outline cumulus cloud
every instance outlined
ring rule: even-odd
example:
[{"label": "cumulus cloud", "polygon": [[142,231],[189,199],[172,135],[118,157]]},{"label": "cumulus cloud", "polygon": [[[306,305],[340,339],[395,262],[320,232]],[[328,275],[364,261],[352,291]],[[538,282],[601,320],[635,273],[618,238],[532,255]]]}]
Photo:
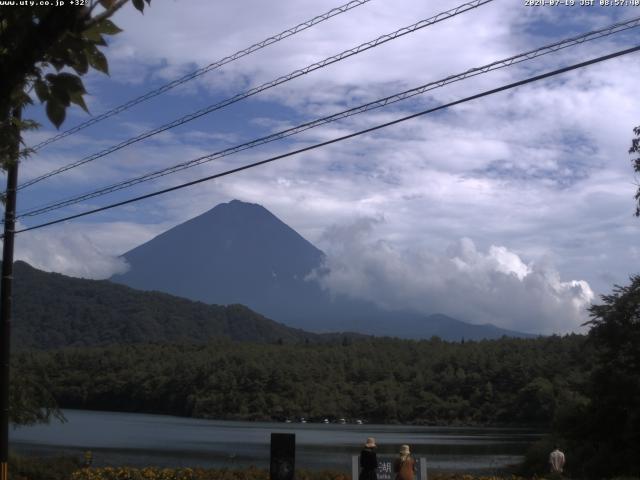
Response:
[{"label": "cumulus cloud", "polygon": [[478,249],[471,238],[462,238],[452,243],[446,252],[437,252],[397,248],[391,242],[376,237],[376,227],[384,220],[365,218],[351,224],[331,227],[325,234],[322,242],[327,254],[326,273],[318,278],[326,289],[373,301],[388,309],[407,309],[427,313],[443,313],[473,323],[492,323],[502,327],[526,332],[548,334],[581,331],[586,317],[585,309],[594,298],[594,293],[585,280],[563,280],[549,260],[525,261],[516,253],[503,246],[492,245],[484,252]]},{"label": "cumulus cloud", "polygon": [[107,254],[95,245],[88,236],[81,233],[73,235],[63,234],[53,235],[49,232],[46,236],[42,234],[31,235],[27,240],[18,243],[15,256],[16,260],[22,260],[41,270],[57,272],[76,277],[95,279],[105,279],[116,273],[124,273],[128,268],[125,260],[119,257]]},{"label": "cumulus cloud", "polygon": [[[613,283],[624,283],[638,259],[636,244],[640,225],[632,216],[634,184],[627,153],[640,102],[633,93],[640,70],[636,57],[629,56],[452,109],[216,181],[112,211],[102,229],[103,215],[89,228],[48,230],[34,240],[19,238],[22,255],[43,268],[100,279],[118,266],[111,259],[158,233],[233,198],[260,203],[315,244],[328,240],[320,235],[330,224],[351,221],[359,216],[385,216],[385,222],[374,224],[382,241],[371,240],[372,232],[353,235],[377,254],[366,262],[364,250],[341,270],[338,256],[332,279],[337,282],[343,274],[346,289],[393,304],[438,305],[438,295],[424,298],[426,292],[445,292],[448,281],[469,296],[470,314],[457,304],[459,316],[471,321],[520,321],[521,329],[530,328],[523,318],[549,308],[545,318],[575,318],[565,329],[571,329],[582,320],[564,314],[581,284],[573,285],[567,278],[585,279],[597,293],[606,293]],[[221,149],[308,120],[617,21],[623,9],[569,8],[561,13],[523,7],[506,8],[496,1],[466,14],[393,41],[194,122],[32,187],[19,203],[22,208],[79,193]],[[130,6],[122,9],[115,20],[125,31],[114,37],[108,51],[112,74],[110,81],[90,75],[90,91],[95,94],[95,114],[141,92],[132,82],[155,88],[169,77],[202,66],[330,8],[312,0],[272,2],[249,0],[223,3],[212,16],[210,1],[191,0],[187,9],[182,2],[158,2],[142,16]],[[400,0],[393,3],[371,2],[214,72],[147,105],[52,145],[21,165],[22,179],[31,178],[152,127],[323,58],[461,3],[457,0],[434,3]],[[417,99],[291,137],[285,145],[275,143],[138,186],[134,193],[146,193],[344,134],[550,69],[623,48],[626,37],[613,36],[439,89]],[[501,280],[521,312],[496,311],[491,292]],[[416,288],[390,289],[390,279],[407,277],[416,274]],[[105,197],[76,211],[134,195],[124,190],[117,198]],[[31,132],[27,144],[37,143],[54,132]],[[113,226],[112,218],[125,219],[141,231]],[[79,251],[87,264],[73,266]],[[532,332],[546,329],[532,324]]]},{"label": "cumulus cloud", "polygon": [[91,226],[79,224],[74,225],[64,224],[44,230],[37,230],[17,235],[15,246],[15,259],[24,261],[41,270],[56,272],[71,276],[92,279],[106,279],[117,273],[124,273],[129,267],[126,261],[119,255],[154,235],[157,227],[146,228],[142,226],[121,223],[104,224]]}]

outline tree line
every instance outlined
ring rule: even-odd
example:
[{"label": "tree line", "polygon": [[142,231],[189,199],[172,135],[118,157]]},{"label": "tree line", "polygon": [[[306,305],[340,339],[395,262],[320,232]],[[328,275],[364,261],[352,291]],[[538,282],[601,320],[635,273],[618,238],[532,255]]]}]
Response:
[{"label": "tree line", "polygon": [[359,418],[370,422],[432,424],[548,425],[560,406],[581,396],[576,387],[584,381],[585,372],[581,363],[589,354],[583,335],[530,339],[505,338],[493,341],[451,343],[436,339],[417,341],[390,339],[345,340],[330,344],[251,344],[221,340],[205,345],[181,344],[133,345],[90,348],[68,348],[45,352],[22,352],[13,359],[22,379],[46,372],[47,388],[61,407],[157,413],[206,418],[255,420]]},{"label": "tree line", "polygon": [[608,478],[640,472],[640,338],[640,276],[635,276],[627,287],[617,287],[592,308],[589,335],[550,336],[531,339],[503,338],[499,340],[448,342],[435,338],[419,341],[384,338],[341,338],[329,343],[297,342],[247,343],[221,339],[205,344],[137,344],[100,347],[78,347],[44,351],[24,350],[13,356],[12,416],[15,423],[38,422],[58,413],[57,407],[169,414],[203,418],[257,420],[312,419],[361,419],[366,422],[447,425],[537,426],[549,430],[549,436],[533,450],[528,462],[538,472],[544,471],[550,443],[557,442],[569,453],[568,472],[581,478]]}]

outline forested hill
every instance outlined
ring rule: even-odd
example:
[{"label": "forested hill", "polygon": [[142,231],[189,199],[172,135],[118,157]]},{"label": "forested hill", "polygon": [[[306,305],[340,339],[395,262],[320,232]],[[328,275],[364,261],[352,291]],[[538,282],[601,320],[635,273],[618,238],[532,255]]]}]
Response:
[{"label": "forested hill", "polygon": [[449,343],[437,339],[418,341],[373,338],[350,343],[280,345],[241,343],[220,341],[207,345],[142,345],[58,350],[26,353],[15,357],[16,374],[23,378],[47,372],[46,383],[61,407],[170,414],[205,418],[259,420],[305,417],[313,421],[360,418],[367,422],[444,424],[538,425],[548,427],[559,408],[572,410],[581,397],[576,390],[586,374],[585,364],[590,356],[582,336],[573,336]]},{"label": "forested hill", "polygon": [[330,335],[319,335],[288,327],[268,319],[242,305],[221,306],[204,304],[157,292],[144,292],[110,282],[72,278],[59,274],[40,271],[23,262],[16,262],[14,269],[14,291],[12,340],[15,348],[57,348],[67,346],[95,346],[115,344],[150,343],[205,343],[216,337],[225,337],[238,341],[295,343],[308,341],[313,343],[335,338]]}]

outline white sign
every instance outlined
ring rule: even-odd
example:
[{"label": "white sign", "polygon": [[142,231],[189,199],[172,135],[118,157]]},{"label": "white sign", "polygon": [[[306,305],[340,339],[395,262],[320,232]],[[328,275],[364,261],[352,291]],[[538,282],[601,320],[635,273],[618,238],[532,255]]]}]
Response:
[{"label": "white sign", "polygon": [[[376,474],[377,480],[395,480],[395,474],[393,471],[393,463],[396,457],[391,455],[377,455],[378,467]],[[420,456],[418,459],[416,476],[417,480],[427,480],[427,465],[426,458]],[[359,456],[355,455],[352,458],[352,480],[358,480],[360,468],[359,467]]]}]

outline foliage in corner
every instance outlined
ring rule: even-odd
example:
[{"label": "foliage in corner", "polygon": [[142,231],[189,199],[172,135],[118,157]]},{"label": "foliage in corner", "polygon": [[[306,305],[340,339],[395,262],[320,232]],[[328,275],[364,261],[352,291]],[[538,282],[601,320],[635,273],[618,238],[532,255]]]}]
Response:
[{"label": "foliage in corner", "polygon": [[[632,161],[636,174],[640,175],[640,126],[638,126],[633,129],[633,131],[636,136],[632,141],[632,144],[629,150],[629,154],[635,154],[637,155]],[[640,218],[640,182],[638,185],[638,189],[635,195],[636,205],[636,210],[635,215]]]},{"label": "foliage in corner", "polygon": [[572,465],[571,473],[582,478],[611,478],[616,476],[635,475],[640,471],[640,458],[637,454],[640,449],[640,402],[640,348],[640,276],[633,276],[628,286],[615,286],[611,294],[602,296],[602,304],[590,306],[591,320],[586,324],[591,326],[588,336],[588,342],[593,350],[590,371],[583,389],[588,402],[565,414],[562,422],[555,426],[561,442],[571,454],[568,464]]},{"label": "foliage in corner", "polygon": [[[18,154],[22,131],[39,127],[35,122],[21,119],[20,113],[25,106],[32,104],[34,96],[43,104],[48,118],[58,129],[65,120],[67,108],[74,104],[89,112],[83,96],[87,93],[80,78],[92,68],[108,75],[108,64],[105,54],[98,48],[107,46],[105,36],[115,35],[121,31],[109,18],[129,0],[93,0],[86,6],[79,6],[71,10],[52,6],[35,6],[28,8],[5,9],[0,24],[0,91],[4,93],[0,98],[0,166],[4,168],[30,152],[24,150]],[[142,12],[146,3],[150,4],[150,0],[131,0],[134,7]],[[103,7],[101,12],[94,14],[96,7]]]},{"label": "foliage in corner", "polygon": [[591,438],[597,444],[594,448],[597,452],[591,459],[596,471],[603,475],[636,473],[640,471],[640,459],[637,454],[640,449],[640,405],[638,401],[640,394],[640,275],[639,275],[631,278],[631,283],[627,286],[615,286],[611,294],[603,296],[601,305],[593,305],[590,309],[591,316],[589,338],[595,346],[597,362],[590,379],[590,395],[591,399],[590,418]]},{"label": "foliage in corner", "polygon": [[[121,31],[109,18],[130,0],[88,0],[85,5],[68,8],[55,7],[52,2],[20,8],[3,8],[0,20],[0,168],[7,169],[17,164],[21,158],[29,155],[30,150],[24,147],[22,133],[26,130],[39,128],[35,121],[22,119],[22,110],[36,98],[44,105],[48,119],[59,129],[65,119],[67,108],[74,104],[89,112],[83,96],[87,93],[81,78],[92,68],[108,75],[108,65],[106,57],[99,47],[107,47],[105,36],[117,34]],[[10,394],[10,421],[15,424],[26,424],[46,421],[53,416],[61,416],[42,376],[18,375],[13,376]],[[142,12],[151,0],[132,0],[134,7]]]}]

